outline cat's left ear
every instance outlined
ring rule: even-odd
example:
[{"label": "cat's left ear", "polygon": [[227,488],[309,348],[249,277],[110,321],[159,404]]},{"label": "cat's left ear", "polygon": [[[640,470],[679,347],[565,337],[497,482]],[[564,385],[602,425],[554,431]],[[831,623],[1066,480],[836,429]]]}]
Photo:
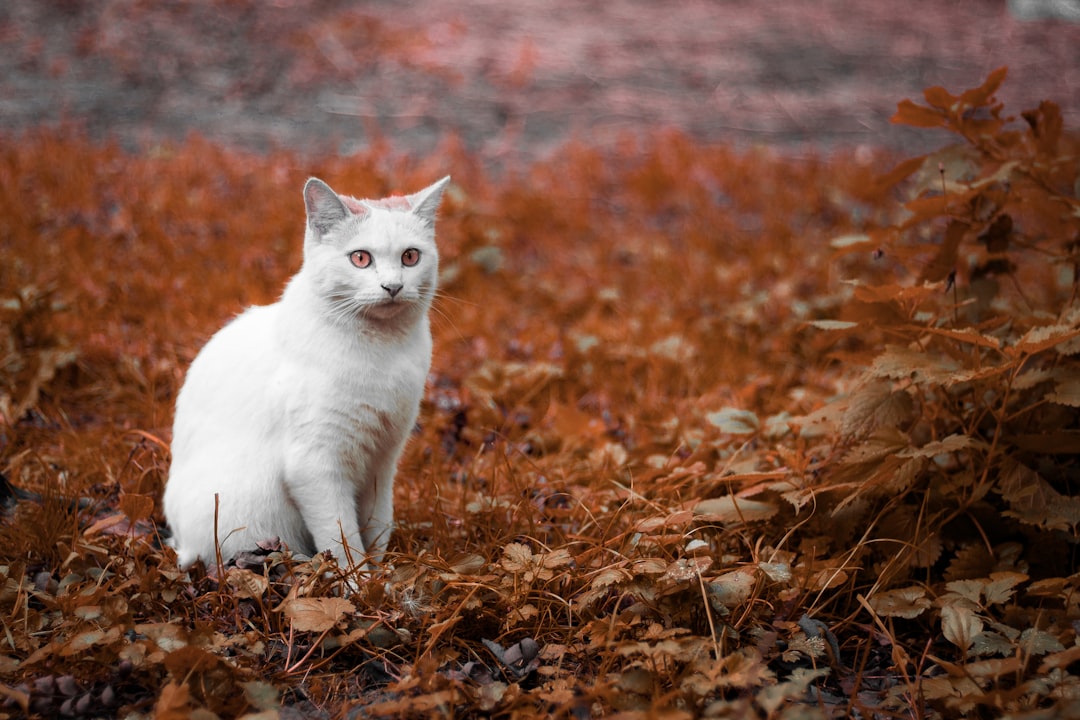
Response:
[{"label": "cat's left ear", "polygon": [[433,227],[437,211],[444,191],[450,180],[450,176],[446,176],[424,189],[406,197],[413,213],[424,220],[426,224]]},{"label": "cat's left ear", "polygon": [[307,182],[304,189],[304,195],[308,224],[321,235],[326,233],[335,225],[348,217],[349,213],[346,207],[338,195],[322,180],[312,177]]}]

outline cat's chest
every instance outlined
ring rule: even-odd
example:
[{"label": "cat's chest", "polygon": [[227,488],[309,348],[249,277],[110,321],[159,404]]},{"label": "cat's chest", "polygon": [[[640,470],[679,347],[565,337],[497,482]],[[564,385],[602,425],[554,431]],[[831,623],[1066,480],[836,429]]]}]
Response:
[{"label": "cat's chest", "polygon": [[345,446],[355,443],[358,437],[394,436],[411,430],[423,392],[430,358],[419,351],[377,352],[370,350],[363,352],[327,354],[300,353],[283,362],[273,384],[290,436],[307,437],[322,444]]}]

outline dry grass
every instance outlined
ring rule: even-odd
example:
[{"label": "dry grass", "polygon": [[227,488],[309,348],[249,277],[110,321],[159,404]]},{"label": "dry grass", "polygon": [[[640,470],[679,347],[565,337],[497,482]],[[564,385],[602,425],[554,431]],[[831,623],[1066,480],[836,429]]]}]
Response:
[{"label": "dry grass", "polygon": [[[259,712],[336,717],[850,717],[1038,716],[1077,709],[1076,474],[1080,314],[1075,310],[1076,143],[1057,132],[1049,104],[1024,125],[998,123],[989,86],[977,94],[899,119],[948,124],[969,142],[881,177],[887,159],[790,160],[759,152],[738,154],[662,132],[603,154],[571,145],[549,162],[494,178],[452,143],[422,163],[377,147],[359,156],[307,164],[288,154],[242,155],[197,139],[133,155],[83,140],[77,132],[37,132],[7,142],[0,158],[0,298],[3,310],[0,467],[12,483],[43,496],[16,504],[0,527],[0,715],[227,717]],[[181,573],[157,539],[173,400],[188,362],[209,335],[246,304],[271,302],[299,262],[303,179],[313,173],[360,197],[417,187],[448,171],[454,175],[439,227],[444,274],[435,320],[436,354],[427,400],[397,481],[399,523],[386,567],[356,595],[341,598],[341,571],[322,558],[300,563],[270,544],[244,556],[220,578]]]}]

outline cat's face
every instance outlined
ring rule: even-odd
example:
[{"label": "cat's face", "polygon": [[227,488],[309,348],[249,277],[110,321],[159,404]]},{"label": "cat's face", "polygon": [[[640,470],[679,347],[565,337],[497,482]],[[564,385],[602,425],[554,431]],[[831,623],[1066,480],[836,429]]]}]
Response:
[{"label": "cat's face", "polygon": [[347,323],[359,321],[391,322],[400,317],[426,311],[437,291],[438,255],[434,239],[435,212],[449,177],[413,195],[371,201],[339,196],[323,182],[314,178],[308,181],[304,192],[307,216],[303,273],[307,274],[333,320]]}]

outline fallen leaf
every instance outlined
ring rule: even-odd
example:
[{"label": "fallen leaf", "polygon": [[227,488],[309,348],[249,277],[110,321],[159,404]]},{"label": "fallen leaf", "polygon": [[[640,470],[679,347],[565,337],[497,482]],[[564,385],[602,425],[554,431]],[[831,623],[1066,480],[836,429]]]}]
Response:
[{"label": "fallen leaf", "polygon": [[766,520],[774,516],[778,511],[777,506],[771,503],[741,498],[734,495],[727,495],[721,497],[704,500],[697,503],[693,509],[695,516],[702,520],[713,522],[746,522]]},{"label": "fallen leaf", "polygon": [[336,626],[348,615],[355,613],[355,607],[350,601],[344,598],[328,597],[318,597],[314,598],[291,598],[282,604],[281,610],[290,621],[292,626],[296,631],[321,633],[331,629]]}]

